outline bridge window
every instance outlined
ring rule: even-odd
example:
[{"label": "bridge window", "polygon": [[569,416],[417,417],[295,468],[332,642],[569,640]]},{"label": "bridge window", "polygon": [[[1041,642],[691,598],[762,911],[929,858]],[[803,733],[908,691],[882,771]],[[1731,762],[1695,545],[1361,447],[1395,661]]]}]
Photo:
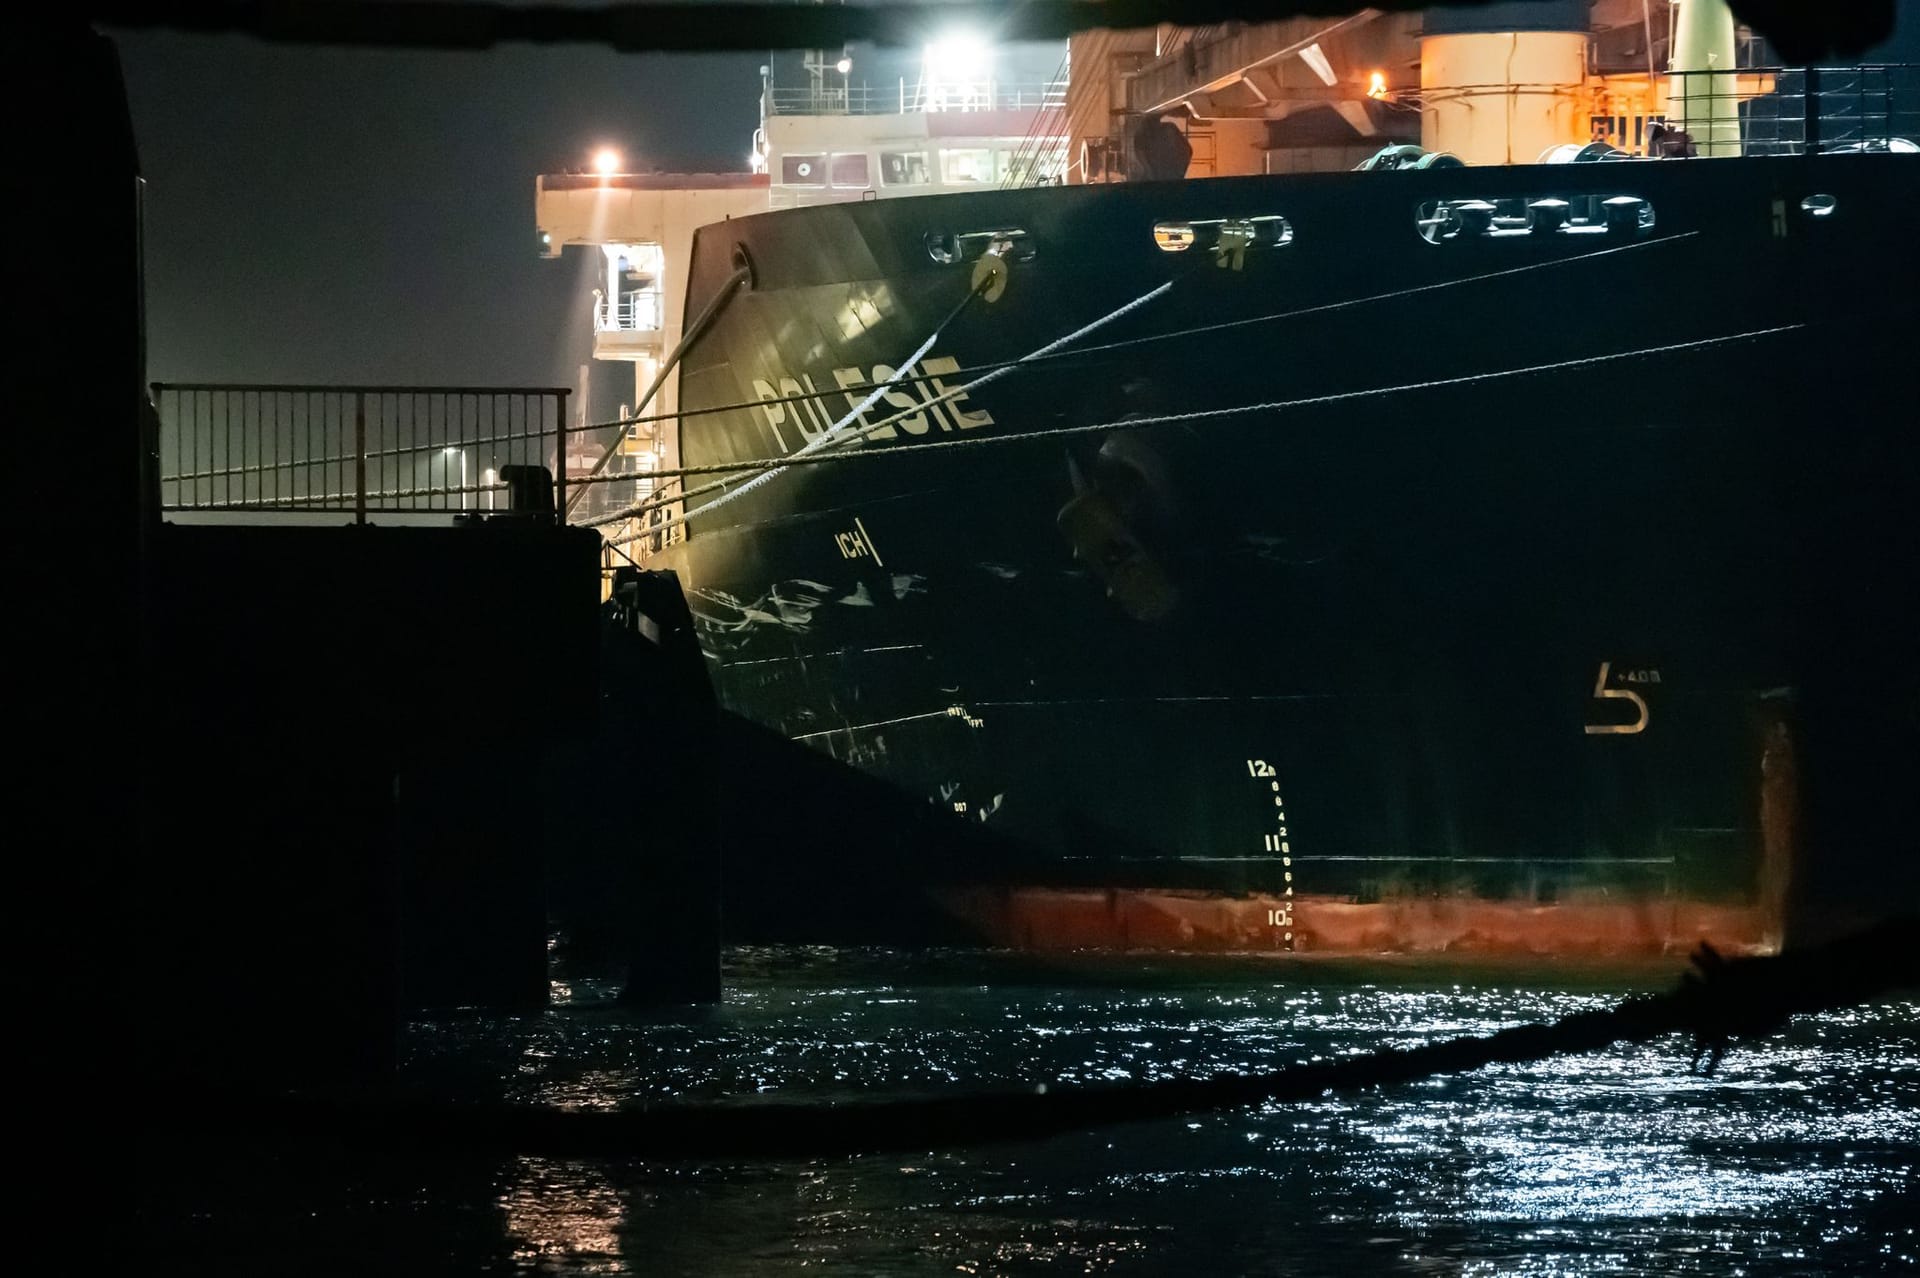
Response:
[{"label": "bridge window", "polygon": [[929,167],[927,154],[923,151],[883,151],[880,156],[882,181],[887,186],[924,185],[929,182]]},{"label": "bridge window", "polygon": [[1035,151],[1022,151],[1004,150],[996,152],[995,174],[997,179],[1016,186],[1023,186],[1052,183],[1059,175],[1065,157],[1063,151],[1052,147],[1046,147]]},{"label": "bridge window", "polygon": [[783,156],[781,160],[781,182],[786,185],[823,186],[826,181],[825,157],[818,154],[796,154]]},{"label": "bridge window", "polygon": [[831,184],[838,188],[865,188],[870,185],[869,156],[865,153],[834,154],[831,163]]},{"label": "bridge window", "polygon": [[963,148],[942,151],[943,182],[950,184],[984,184],[992,181],[992,150],[988,148]]}]

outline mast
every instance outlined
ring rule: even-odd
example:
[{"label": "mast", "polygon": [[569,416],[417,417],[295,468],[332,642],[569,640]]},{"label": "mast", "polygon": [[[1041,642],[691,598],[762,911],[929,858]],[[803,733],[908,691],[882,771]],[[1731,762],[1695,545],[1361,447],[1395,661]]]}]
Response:
[{"label": "mast", "polygon": [[1735,27],[1733,16],[1724,0],[1675,0],[1675,29],[1669,79],[1669,120],[1694,139],[1699,156],[1740,155],[1741,143],[1736,86]]}]

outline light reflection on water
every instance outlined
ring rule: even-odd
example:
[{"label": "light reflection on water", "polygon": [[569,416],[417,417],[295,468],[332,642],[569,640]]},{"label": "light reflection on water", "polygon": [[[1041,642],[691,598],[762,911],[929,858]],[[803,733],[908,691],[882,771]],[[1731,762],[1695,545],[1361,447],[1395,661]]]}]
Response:
[{"label": "light reflection on water", "polygon": [[[1690,1076],[1680,1042],[1479,1072],[1362,1095],[1139,1124],[1035,1142],[927,1154],[701,1166],[536,1158],[507,1159],[447,1195],[468,1214],[491,1209],[497,1238],[473,1254],[511,1272],[618,1274],[795,1274],[828,1265],[863,1274],[1083,1272],[1136,1274],[1784,1274],[1890,1272],[1914,1267],[1920,1220],[1920,1004],[1896,1001],[1797,1023],[1765,1051],[1734,1050],[1713,1079]],[[408,1069],[414,1081],[454,1094],[596,1109],[658,1099],[831,1098],[980,1085],[1202,1075],[1499,1028],[1607,1004],[1632,984],[1667,984],[1671,972],[1524,982],[1508,970],[1460,982],[1390,965],[1116,966],[1064,976],[1009,959],[807,950],[735,954],[725,1004],[708,1014],[651,1018],[585,1004],[528,1017],[452,1016],[414,1027]],[[345,1240],[373,1214],[391,1230],[392,1189],[320,1204]]]},{"label": "light reflection on water", "polygon": [[[500,1202],[521,1250],[584,1273],[768,1273],[838,1264],[863,1273],[1089,1272],[1514,1274],[1863,1272],[1911,1265],[1920,1243],[1909,1230],[1920,1145],[1920,1033],[1913,1003],[1896,1002],[1798,1024],[1767,1052],[1736,1051],[1713,1079],[1690,1076],[1680,1043],[1484,1071],[1363,1096],[1129,1126],[1035,1143],[923,1155],[672,1169],[522,1159],[509,1171]],[[1574,988],[1545,981],[1440,981],[1415,969],[1317,966],[1112,970],[1071,980],[1021,967],[1010,980],[989,961],[813,951],[736,955],[727,1003],[708,1018],[647,1024],[593,1010],[422,1028],[414,1068],[430,1075],[454,1045],[494,1062],[493,1093],[553,1105],[604,1107],[640,1098],[837,1097],[968,1084],[1150,1079],[1242,1069],[1494,1029],[1608,1004],[1629,985],[1668,977],[1643,971]],[[625,1205],[609,1228],[606,1194]]]}]

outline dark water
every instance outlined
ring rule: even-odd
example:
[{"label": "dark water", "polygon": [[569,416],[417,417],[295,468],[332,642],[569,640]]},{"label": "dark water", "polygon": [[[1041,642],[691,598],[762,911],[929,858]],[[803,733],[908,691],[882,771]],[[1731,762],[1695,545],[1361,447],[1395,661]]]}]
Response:
[{"label": "dark water", "polygon": [[[696,1165],[558,1159],[254,1161],[197,1165],[150,1201],[143,1221],[161,1259],[205,1273],[510,1272],[570,1274],[769,1274],[833,1269],[857,1274],[1783,1274],[1904,1272],[1920,1258],[1920,1003],[1894,1001],[1798,1023],[1764,1050],[1736,1050],[1712,1079],[1690,1075],[1680,1042],[1474,1074],[1364,1095],[927,1155]],[[787,950],[733,953],[726,1004],[696,1019],[649,1019],[590,1005],[611,991],[603,982],[557,983],[555,1010],[523,1018],[452,1014],[416,1025],[409,1036],[408,1077],[441,1093],[608,1108],[643,1098],[838,1097],[993,1083],[1159,1078],[1244,1069],[1551,1018],[1671,980],[1672,969],[1637,969],[1566,979],[1493,966],[1442,971],[1385,964],[1120,962],[1062,970],[1004,956]]]}]

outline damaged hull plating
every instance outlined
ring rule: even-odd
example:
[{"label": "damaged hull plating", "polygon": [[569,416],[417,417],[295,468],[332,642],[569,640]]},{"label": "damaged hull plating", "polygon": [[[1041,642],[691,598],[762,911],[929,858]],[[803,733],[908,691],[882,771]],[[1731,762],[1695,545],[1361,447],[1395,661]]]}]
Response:
[{"label": "damaged hull plating", "polygon": [[[685,419],[680,452],[689,466],[792,455],[897,371],[980,279],[966,245],[1007,244],[1005,291],[967,304],[935,337],[918,381],[895,385],[859,418],[868,437],[833,449],[870,454],[941,440],[977,445],[796,468],[702,516],[663,560],[681,573],[725,704],[1001,837],[1011,854],[977,866],[942,861],[868,881],[831,863],[777,875],[893,910],[903,881],[984,942],[1020,946],[1348,952],[1510,951],[1558,956],[1659,952],[1707,940],[1739,952],[1776,946],[1795,868],[1797,658],[1809,645],[1800,585],[1829,571],[1814,561],[1885,513],[1855,494],[1863,474],[1913,462],[1876,406],[1913,333],[1912,300],[1877,287],[1920,184],[1904,156],[1618,164],[1046,189],[828,206],[732,221],[699,232],[688,306],[700,307],[741,259],[754,275],[684,360],[682,408],[753,404]],[[1048,358],[944,403],[927,402],[1171,282],[1173,287]],[[1587,226],[1481,220],[1445,212],[1473,199],[1507,212],[1558,198],[1595,213]],[[782,841],[741,839],[731,857],[733,890],[746,892]],[[1275,218],[1244,253],[1208,249],[1205,226]],[[1103,423],[1120,425],[1021,443],[978,442]],[[1638,201],[1608,229],[1599,210],[1613,196]],[[1836,212],[1801,207],[1817,179]]]}]

